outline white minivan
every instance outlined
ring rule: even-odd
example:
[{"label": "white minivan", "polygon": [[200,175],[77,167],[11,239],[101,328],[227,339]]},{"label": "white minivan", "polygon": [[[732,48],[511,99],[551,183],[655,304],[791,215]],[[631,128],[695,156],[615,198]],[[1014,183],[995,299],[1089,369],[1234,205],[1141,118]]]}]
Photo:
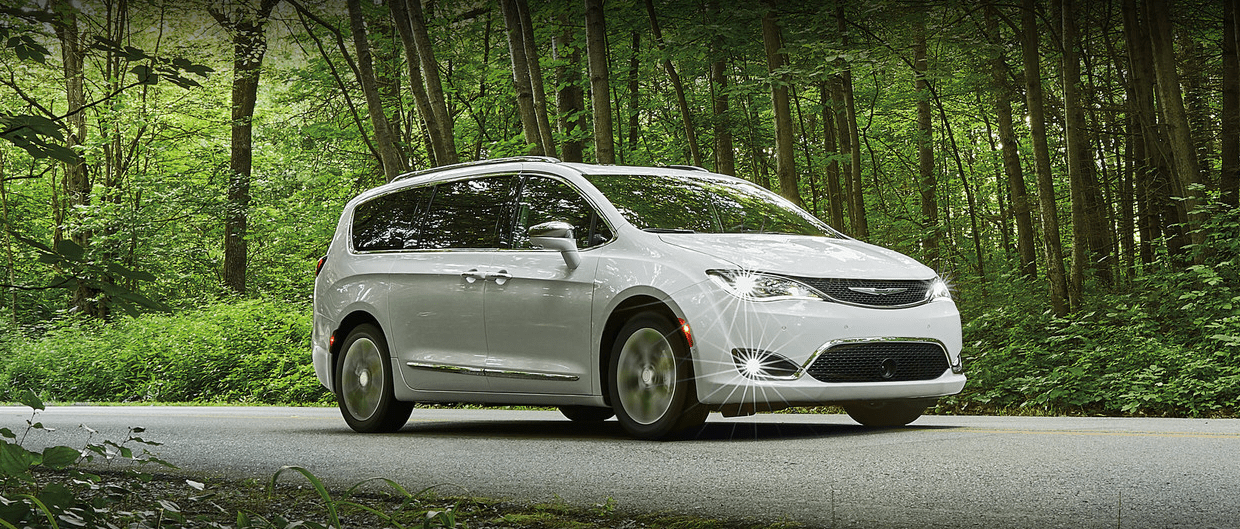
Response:
[{"label": "white minivan", "polygon": [[933,270],[904,255],[847,237],[784,199],[750,182],[692,167],[632,167],[567,163],[544,157],[519,157],[468,163],[413,173],[355,197],[346,205],[326,255],[319,261],[314,289],[313,362],[318,379],[337,396],[345,422],[358,432],[391,432],[404,426],[415,402],[555,406],[573,421],[605,421],[614,415],[629,435],[656,440],[700,426],[712,410],[729,417],[807,405],[839,404],[860,424],[883,427],[909,424],[939,397],[962,391],[961,322],[947,285]]}]

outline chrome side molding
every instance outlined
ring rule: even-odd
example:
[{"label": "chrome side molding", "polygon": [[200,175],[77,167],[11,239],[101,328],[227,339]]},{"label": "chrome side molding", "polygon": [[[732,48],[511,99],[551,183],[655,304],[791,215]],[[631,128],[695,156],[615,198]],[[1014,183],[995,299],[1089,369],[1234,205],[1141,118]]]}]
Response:
[{"label": "chrome side molding", "polygon": [[534,380],[563,381],[569,382],[579,380],[580,376],[555,373],[519,371],[511,370],[489,369],[443,364],[438,364],[418,362],[407,362],[406,366],[411,368],[465,375],[485,376],[499,378]]}]

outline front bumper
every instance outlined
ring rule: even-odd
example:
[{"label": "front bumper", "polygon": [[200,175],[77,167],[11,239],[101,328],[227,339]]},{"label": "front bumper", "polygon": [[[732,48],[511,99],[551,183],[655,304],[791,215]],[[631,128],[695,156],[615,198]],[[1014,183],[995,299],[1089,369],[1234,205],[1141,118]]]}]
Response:
[{"label": "front bumper", "polygon": [[[739,406],[758,410],[849,401],[939,397],[961,392],[966,380],[960,369],[961,329],[959,314],[953,302],[943,299],[912,307],[895,309],[867,308],[815,300],[743,301],[707,284],[698,285],[694,295],[682,297],[679,303],[692,330],[695,382],[699,402],[720,409]],[[935,379],[867,382],[822,382],[806,373],[806,368],[821,354],[829,354],[829,346],[835,343],[882,342],[891,340],[937,342],[945,351],[948,368]],[[742,374],[732,354],[736,349],[766,351],[778,354],[801,368],[795,375],[776,379],[753,378]]]}]

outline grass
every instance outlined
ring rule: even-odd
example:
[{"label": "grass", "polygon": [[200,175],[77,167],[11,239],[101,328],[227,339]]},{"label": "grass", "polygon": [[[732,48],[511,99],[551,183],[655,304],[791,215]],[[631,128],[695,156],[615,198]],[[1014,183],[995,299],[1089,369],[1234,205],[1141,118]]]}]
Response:
[{"label": "grass", "polygon": [[[548,502],[526,502],[462,495],[453,487],[432,488],[412,493],[385,481],[380,488],[366,485],[344,490],[330,489],[310,473],[288,468],[273,476],[273,480],[231,480],[201,476],[175,470],[141,474],[130,470],[90,469],[112,488],[131,491],[123,500],[111,506],[114,511],[124,513],[146,513],[146,526],[181,527],[240,526],[237,519],[248,519],[250,527],[316,527],[361,528],[382,527],[411,528],[418,527],[589,529],[599,528],[746,529],[773,527],[802,527],[797,523],[713,519],[672,513],[644,513],[628,511],[609,497],[591,506],[575,506],[559,499]],[[71,470],[40,470],[33,475],[41,483],[70,481]],[[150,523],[160,519],[164,520],[161,525]]]}]

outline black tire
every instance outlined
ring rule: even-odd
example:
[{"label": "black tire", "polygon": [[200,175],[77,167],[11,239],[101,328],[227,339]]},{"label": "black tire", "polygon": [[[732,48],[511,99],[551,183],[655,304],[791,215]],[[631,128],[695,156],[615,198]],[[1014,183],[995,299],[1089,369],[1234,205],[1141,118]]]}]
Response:
[{"label": "black tire", "polygon": [[610,408],[603,407],[585,406],[570,405],[558,407],[564,416],[574,422],[583,422],[587,423],[604,421],[614,416],[614,411]]},{"label": "black tire", "polygon": [[342,345],[336,367],[336,394],[343,417],[351,429],[363,433],[381,433],[398,431],[407,421],[413,408],[413,403],[396,400],[393,387],[392,365],[383,333],[375,325],[363,324],[350,331]]},{"label": "black tire", "polygon": [[844,404],[844,409],[852,419],[865,426],[872,427],[897,427],[904,426],[918,419],[924,412],[926,408],[934,404],[937,399],[897,399],[895,400],[873,401],[861,401]]},{"label": "black tire", "polygon": [[686,343],[677,326],[659,313],[647,311],[638,314],[628,320],[617,335],[611,351],[609,397],[616,416],[624,429],[632,436],[644,439],[662,439],[691,428],[699,426],[705,421],[708,410],[697,402],[690,355]]}]

